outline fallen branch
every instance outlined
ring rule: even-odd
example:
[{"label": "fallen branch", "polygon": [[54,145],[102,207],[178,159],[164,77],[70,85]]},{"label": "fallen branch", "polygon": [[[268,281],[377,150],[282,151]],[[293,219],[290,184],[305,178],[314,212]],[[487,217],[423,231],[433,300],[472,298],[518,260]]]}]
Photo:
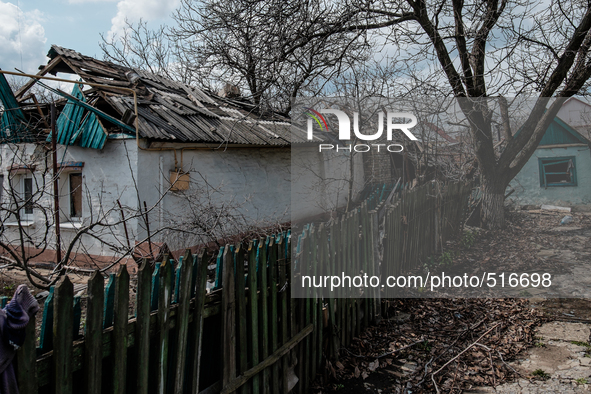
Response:
[{"label": "fallen branch", "polygon": [[474,342],[455,356],[447,362],[435,372],[431,375],[433,376],[440,372],[442,370],[448,365],[470,349],[477,344],[484,337],[494,329],[502,323],[499,322],[488,330],[483,334]]},{"label": "fallen branch", "polygon": [[377,359],[379,359],[386,356],[394,354],[400,351],[404,350],[413,346],[419,343],[424,342],[424,339],[421,339],[410,344],[402,347],[393,351],[389,352],[387,352],[377,357]]}]

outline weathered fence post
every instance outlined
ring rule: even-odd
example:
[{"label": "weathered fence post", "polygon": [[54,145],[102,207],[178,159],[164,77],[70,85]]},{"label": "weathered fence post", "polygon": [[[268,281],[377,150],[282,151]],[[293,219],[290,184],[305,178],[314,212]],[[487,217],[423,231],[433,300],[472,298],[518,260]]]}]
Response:
[{"label": "weathered fence post", "polygon": [[191,289],[193,265],[193,257],[190,250],[186,250],[180,270],[180,279],[177,283],[179,289],[175,290],[178,295],[178,303],[176,324],[178,332],[176,364],[174,394],[182,394],[184,386],[185,363],[187,358],[188,330],[189,324],[189,314],[190,300],[192,289]]},{"label": "weathered fence post", "polygon": [[97,270],[92,275],[88,281],[88,290],[87,309],[85,331],[85,386],[87,394],[101,394],[102,358],[102,335],[103,315],[104,293],[104,279],[101,273]]},{"label": "weathered fence post", "polygon": [[226,387],[236,376],[236,319],[235,280],[233,258],[233,254],[227,246],[224,251],[223,260],[223,276],[222,287],[223,291],[222,300],[222,306],[223,320],[222,329],[223,333],[222,344],[223,372],[222,387]]},{"label": "weathered fence post", "polygon": [[150,338],[149,332],[151,305],[151,269],[149,259],[143,259],[137,275],[136,329],[137,365],[137,394],[148,394],[149,370]]},{"label": "weathered fence post", "polygon": [[73,339],[72,325],[73,317],[73,285],[67,276],[63,276],[58,282],[55,288],[54,297],[53,343],[54,347],[53,355],[54,371],[55,394],[71,394],[73,387],[72,377]]},{"label": "weathered fence post", "polygon": [[30,318],[25,330],[25,339],[23,344],[17,353],[16,357],[17,369],[18,373],[17,380],[20,394],[37,394],[36,359],[36,337],[35,332],[36,328],[35,323],[35,317],[33,314]]},{"label": "weathered fence post", "polygon": [[166,394],[167,380],[168,360],[170,321],[170,309],[172,294],[172,264],[166,255],[161,266],[160,273],[160,279],[158,303],[158,313],[159,337],[159,351],[157,385],[157,390],[159,394]]},{"label": "weathered fence post", "polygon": [[199,393],[199,386],[201,359],[202,333],[203,329],[203,309],[207,291],[206,287],[207,273],[207,268],[209,257],[206,250],[202,250],[199,254],[195,263],[197,265],[195,285],[195,300],[194,319],[195,325],[194,338],[195,342],[193,360],[193,366],[192,393]]},{"label": "weathered fence post", "polygon": [[115,289],[114,312],[113,339],[113,352],[114,356],[113,369],[113,384],[114,394],[124,394],[126,391],[127,365],[127,331],[128,319],[129,297],[129,275],[126,264],[122,264],[118,270]]}]

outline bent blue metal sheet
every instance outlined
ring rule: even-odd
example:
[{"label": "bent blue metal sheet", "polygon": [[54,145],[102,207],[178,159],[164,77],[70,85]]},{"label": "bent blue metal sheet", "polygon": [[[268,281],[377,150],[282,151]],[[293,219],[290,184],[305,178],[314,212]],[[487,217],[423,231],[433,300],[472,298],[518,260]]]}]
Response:
[{"label": "bent blue metal sheet", "polygon": [[[87,111],[84,107],[70,100],[69,99],[57,120],[57,143],[64,145],[77,145],[85,148],[102,149],[107,138],[107,134],[95,113]],[[71,95],[82,102],[86,101],[79,84],[75,84]],[[51,141],[51,134],[47,137],[47,141]]]},{"label": "bent blue metal sheet", "polygon": [[17,101],[4,75],[5,74],[0,74],[0,100],[2,103],[3,108],[0,120],[0,137],[3,142],[10,142],[14,143],[25,142],[33,142],[35,139],[31,128],[29,128],[24,114]]}]

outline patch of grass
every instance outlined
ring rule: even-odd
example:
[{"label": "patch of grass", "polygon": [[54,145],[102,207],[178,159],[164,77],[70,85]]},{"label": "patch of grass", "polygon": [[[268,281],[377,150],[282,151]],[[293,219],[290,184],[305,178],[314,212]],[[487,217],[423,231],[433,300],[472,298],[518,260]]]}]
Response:
[{"label": "patch of grass", "polygon": [[533,346],[540,348],[547,347],[545,346],[547,345],[542,342],[537,342],[533,344],[535,345]]},{"label": "patch of grass", "polygon": [[344,388],[345,386],[342,384],[337,384],[335,390],[340,390]]},{"label": "patch of grass", "polygon": [[585,378],[578,378],[580,379],[576,379],[576,383],[579,385],[583,385],[588,383],[588,380]]},{"label": "patch of grass", "polygon": [[431,346],[427,340],[425,340],[417,345],[419,349],[423,350],[427,352],[429,352],[432,348],[432,344]]},{"label": "patch of grass", "polygon": [[532,374],[533,376],[537,377],[542,380],[546,380],[550,378],[550,374],[546,373],[545,371],[541,369],[538,369],[532,372]]},{"label": "patch of grass", "polygon": [[453,252],[445,251],[447,252],[443,252],[440,257],[439,265],[444,266],[451,266],[453,263]]},{"label": "patch of grass", "polygon": [[472,247],[474,245],[475,241],[475,234],[469,230],[465,230],[462,237],[461,242],[462,245],[464,249],[468,249]]},{"label": "patch of grass", "polygon": [[579,346],[586,347],[587,349],[591,349],[591,344],[587,343],[589,342],[575,341],[570,341],[570,343]]}]

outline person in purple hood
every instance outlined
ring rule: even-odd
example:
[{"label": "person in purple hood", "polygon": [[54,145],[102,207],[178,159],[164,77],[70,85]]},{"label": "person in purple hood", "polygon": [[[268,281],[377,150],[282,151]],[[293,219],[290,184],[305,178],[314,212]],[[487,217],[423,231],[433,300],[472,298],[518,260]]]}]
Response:
[{"label": "person in purple hood", "polygon": [[25,329],[31,317],[35,315],[39,309],[39,304],[31,294],[27,286],[23,284],[18,286],[13,297],[6,307],[0,310],[0,394],[18,394],[19,392],[14,367],[12,362],[18,348],[23,345],[25,338]]}]

